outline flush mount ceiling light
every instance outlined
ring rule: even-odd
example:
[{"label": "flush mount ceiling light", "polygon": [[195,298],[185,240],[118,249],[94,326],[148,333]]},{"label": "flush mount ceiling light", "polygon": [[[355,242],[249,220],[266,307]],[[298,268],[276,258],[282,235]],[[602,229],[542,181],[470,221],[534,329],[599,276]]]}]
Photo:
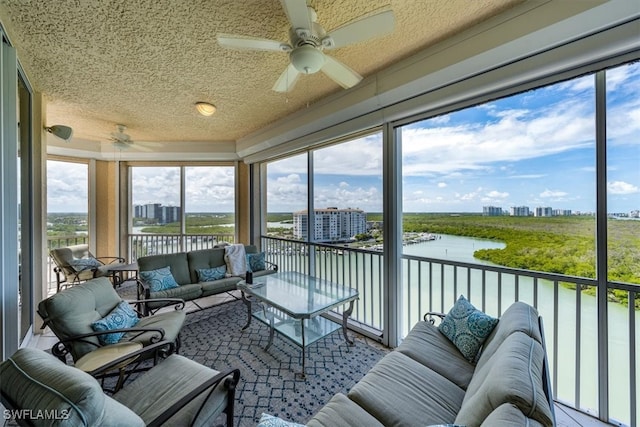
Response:
[{"label": "flush mount ceiling light", "polygon": [[69,141],[71,138],[73,133],[73,129],[71,127],[62,125],[56,125],[49,127],[45,127],[46,131],[65,141]]},{"label": "flush mount ceiling light", "polygon": [[201,115],[206,116],[211,116],[215,113],[217,109],[213,104],[206,102],[198,102],[195,104],[197,110]]}]

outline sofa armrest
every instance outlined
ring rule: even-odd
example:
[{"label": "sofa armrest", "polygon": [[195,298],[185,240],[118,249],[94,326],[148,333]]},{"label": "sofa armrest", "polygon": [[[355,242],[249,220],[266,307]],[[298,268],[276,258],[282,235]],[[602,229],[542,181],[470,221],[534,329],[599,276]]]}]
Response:
[{"label": "sofa armrest", "polygon": [[436,317],[440,318],[441,322],[446,316],[446,314],[439,312],[426,312],[423,317],[424,321],[429,322],[432,324],[435,324],[435,317]]},{"label": "sofa armrest", "polygon": [[101,331],[78,335],[73,336],[57,342],[51,347],[51,353],[61,361],[66,362],[66,357],[70,350],[69,345],[74,342],[80,342],[91,345],[97,348],[103,347],[102,345],[87,338],[97,337],[103,335],[122,332],[126,333],[131,332],[138,332],[132,337],[135,338],[143,334],[151,332],[157,333],[150,338],[151,343],[156,343],[164,340],[165,332],[163,328],[154,328],[150,327],[138,328],[131,328],[114,329],[107,331]]},{"label": "sofa armrest", "polygon": [[[133,305],[136,305],[136,311],[140,316],[144,317],[155,314],[158,310],[169,306],[174,305],[174,310],[180,310],[184,309],[186,303],[183,299],[179,298],[148,298],[139,300],[134,300],[126,301]],[[159,302],[163,303],[162,305],[153,309],[149,308],[147,304],[151,302]]]},{"label": "sofa armrest", "polygon": [[[97,257],[94,259],[96,259],[103,263],[104,265],[116,263],[116,262],[123,263],[126,261],[123,257]],[[109,262],[104,262],[107,261]]]},{"label": "sofa armrest", "polygon": [[543,321],[541,315],[538,318],[538,325],[539,325],[542,342],[542,346],[544,350],[543,369],[542,375],[543,387],[550,408],[553,424],[556,425],[555,407],[553,397],[550,374],[549,367],[549,363],[547,355],[547,351],[544,333],[544,328]]},{"label": "sofa armrest", "polygon": [[278,271],[278,267],[277,264],[273,263],[269,261],[265,261],[265,265],[267,270],[273,270],[277,272]]}]

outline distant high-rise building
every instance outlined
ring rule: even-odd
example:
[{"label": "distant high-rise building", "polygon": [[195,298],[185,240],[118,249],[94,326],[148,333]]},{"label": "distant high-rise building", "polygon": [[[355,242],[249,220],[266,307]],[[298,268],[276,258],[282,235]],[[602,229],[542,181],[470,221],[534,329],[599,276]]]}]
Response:
[{"label": "distant high-rise building", "polygon": [[511,207],[510,210],[510,216],[529,216],[530,214],[529,207],[525,206],[519,206],[515,207]]},{"label": "distant high-rise building", "polygon": [[484,206],[483,209],[483,216],[500,216],[504,213],[503,212],[501,207],[489,206]]},{"label": "distant high-rise building", "polygon": [[134,205],[134,216],[138,218],[154,219],[163,224],[179,221],[179,208],[175,206],[164,206],[159,203],[151,203],[144,205]]},{"label": "distant high-rise building", "polygon": [[553,211],[553,215],[556,216],[570,216],[572,215],[572,211],[569,209],[554,209]]},{"label": "distant high-rise building", "polygon": [[551,207],[536,207],[534,211],[534,216],[537,217],[549,217],[553,216],[553,211]]},{"label": "distant high-rise building", "polygon": [[[314,241],[321,242],[328,242],[345,241],[350,239],[356,235],[366,232],[366,215],[364,211],[357,209],[339,209],[335,207],[331,207],[324,209],[314,209],[313,237]],[[294,212],[293,217],[293,231],[294,237],[303,239],[307,236],[309,224],[307,209],[302,211]]]}]

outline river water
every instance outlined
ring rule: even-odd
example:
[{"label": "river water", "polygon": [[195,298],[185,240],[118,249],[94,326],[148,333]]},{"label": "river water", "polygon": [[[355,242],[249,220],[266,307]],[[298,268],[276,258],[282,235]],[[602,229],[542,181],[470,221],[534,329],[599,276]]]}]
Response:
[{"label": "river water", "polygon": [[[576,352],[578,347],[580,362],[580,407],[594,411],[597,407],[597,301],[595,296],[580,293],[580,346],[576,346],[576,316],[577,298],[576,291],[558,285],[558,315],[557,386],[557,399],[575,404]],[[608,321],[610,414],[614,418],[629,425],[629,386],[630,363],[629,354],[629,309],[621,304],[610,302],[608,306]],[[472,254],[479,249],[499,249],[505,246],[500,242],[463,237],[441,235],[438,239],[402,247],[404,254],[439,259],[487,265],[491,263],[475,259]],[[544,321],[548,356],[552,368],[554,364],[554,287],[553,283],[545,280],[538,280],[538,309]],[[486,309],[493,312],[496,308],[497,287],[488,272],[486,283]],[[529,303],[533,302],[532,290],[535,285],[532,279],[520,277],[518,285],[520,290],[519,299]],[[508,280],[502,282],[502,311],[506,306],[505,302],[514,300],[514,292]],[[471,271],[471,283],[481,283],[480,271]],[[441,297],[439,288],[434,286],[432,298],[439,301]],[[482,291],[472,292],[473,301],[482,301]],[[466,294],[467,276],[462,279],[466,286],[457,289]],[[411,300],[417,312],[414,301],[420,300],[412,295],[404,300]],[[451,301],[456,297],[449,292],[444,300]],[[438,270],[433,280],[436,284],[440,279]],[[636,332],[636,344],[640,341],[637,327]],[[636,324],[639,316],[635,311]]]}]

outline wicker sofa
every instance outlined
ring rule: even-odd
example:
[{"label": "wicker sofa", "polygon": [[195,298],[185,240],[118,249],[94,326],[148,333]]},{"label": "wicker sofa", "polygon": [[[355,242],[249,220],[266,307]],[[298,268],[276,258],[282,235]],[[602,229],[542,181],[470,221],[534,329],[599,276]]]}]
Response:
[{"label": "wicker sofa", "polygon": [[399,347],[388,354],[369,371],[347,394],[337,394],[306,424],[311,427],[384,426],[424,426],[454,423],[458,425],[492,427],[523,426],[537,427],[555,425],[555,421],[541,320],[536,310],[528,304],[516,302],[506,310],[491,334],[487,338],[475,364],[467,361],[453,344],[429,321],[422,321],[415,325]]},{"label": "wicker sofa", "polygon": [[[138,284],[138,300],[150,300],[145,305],[144,310],[146,314],[164,305],[160,302],[152,301],[156,299],[177,298],[187,301],[192,301],[198,298],[235,290],[237,283],[243,278],[239,276],[225,277],[218,280],[199,282],[198,270],[225,266],[225,247],[217,247],[216,248],[168,254],[144,256],[137,259],[138,266],[140,274],[146,271],[152,271],[168,266],[175,280],[179,286],[176,288],[152,292],[150,285],[139,277]],[[252,272],[255,277],[274,273],[278,270],[276,265],[265,261],[265,269]],[[250,254],[258,254],[257,246],[251,245],[245,245],[245,253]]]}]

